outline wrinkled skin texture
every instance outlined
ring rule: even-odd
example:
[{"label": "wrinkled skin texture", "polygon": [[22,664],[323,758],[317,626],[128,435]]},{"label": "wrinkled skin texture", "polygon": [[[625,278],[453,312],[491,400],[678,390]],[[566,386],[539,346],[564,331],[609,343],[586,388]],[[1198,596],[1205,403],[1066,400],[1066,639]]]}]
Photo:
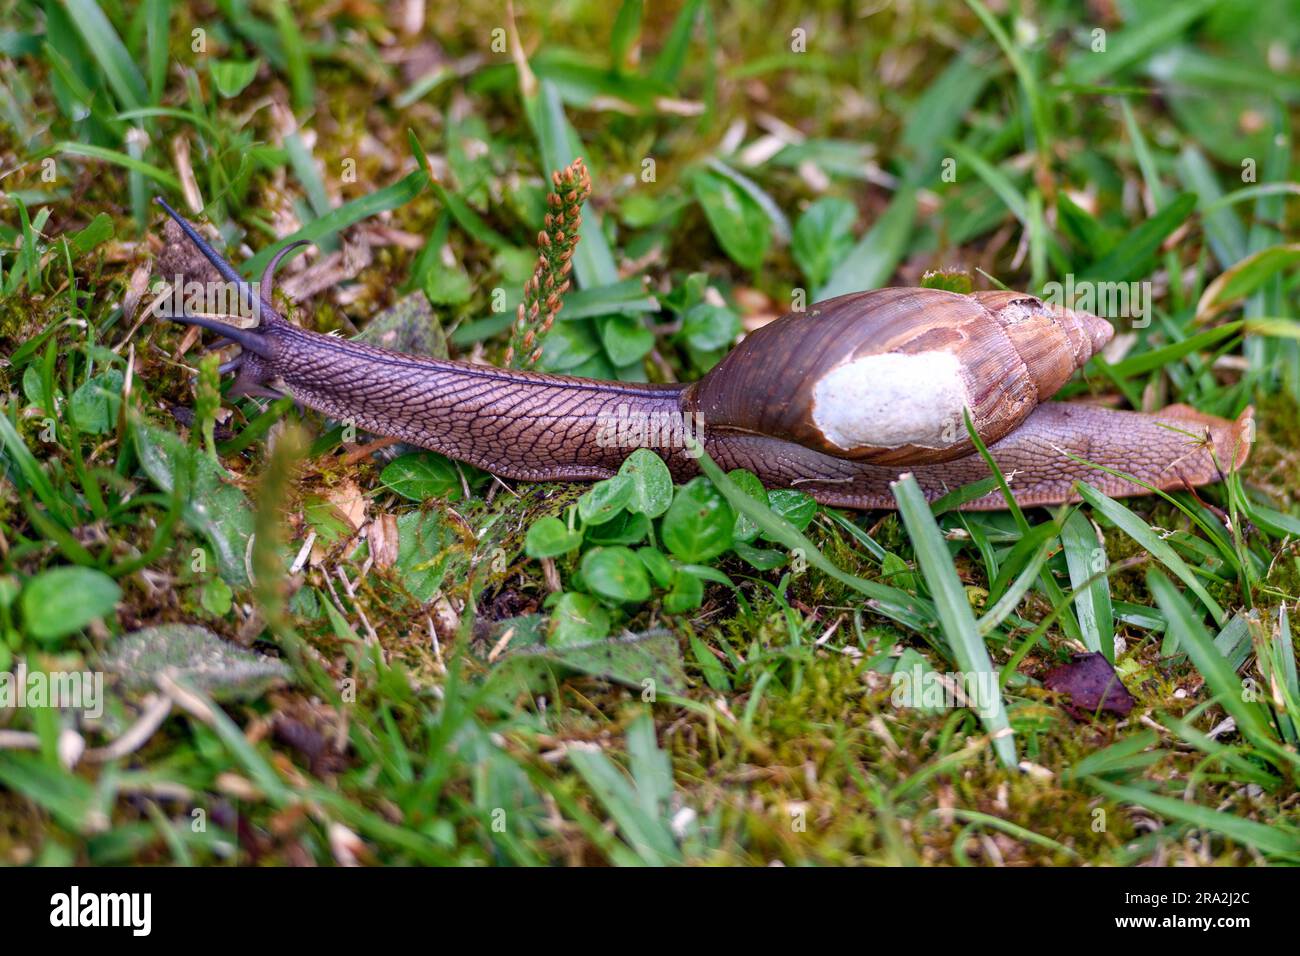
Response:
[{"label": "wrinkled skin texture", "polygon": [[[799,386],[787,381],[788,367],[817,368],[822,359],[807,360],[805,344],[824,337],[814,324],[820,311],[839,313],[832,341],[873,336],[872,302],[942,301],[916,295],[930,290],[882,290],[838,298],[826,309],[780,320],[781,330],[760,330],[753,343],[739,347],[745,375],[756,383],[741,402],[731,382],[718,380],[738,364],[731,356],[695,386],[629,384],[516,371],[399,353],[300,329],[283,318],[268,301],[276,258],[262,279],[258,327],[238,330],[217,321],[187,316],[175,317],[214,330],[241,344],[236,390],[256,394],[289,394],[302,404],[366,430],[428,448],[503,476],[527,480],[596,480],[613,475],[634,446],[610,444],[601,423],[621,414],[661,419],[702,412],[705,449],[724,468],[749,468],[769,487],[798,487],[825,504],[862,509],[894,507],[890,484],[906,471],[914,475],[930,500],[990,474],[976,453],[941,462],[873,464],[829,454],[785,438],[755,431],[766,406],[780,407]],[[1021,506],[1048,505],[1078,500],[1075,481],[1084,481],[1115,497],[1208,484],[1245,463],[1251,432],[1250,408],[1234,423],[1178,405],[1153,414],[1118,411],[1084,404],[1043,402],[988,448]],[[253,290],[188,224],[167,207],[189,239],[227,280],[239,284],[251,298]],[[698,473],[695,461],[680,447],[656,447],[679,481]],[[1075,332],[1071,360],[1077,367],[1105,338],[1095,325],[1091,346]],[[1037,313],[1044,307],[1030,296],[983,294],[984,308],[1004,306],[999,296],[1013,296],[1016,306]],[[967,510],[994,510],[1006,505],[996,492],[963,505]],[[1105,472],[1096,465],[1133,476],[1140,484]],[[923,319],[942,335],[942,328],[926,314]],[[757,413],[747,416],[744,402],[752,402]],[[730,405],[721,422],[713,414]]]},{"label": "wrinkled skin texture", "polygon": [[[632,448],[603,447],[596,441],[601,416],[617,416],[620,407],[649,415],[673,414],[681,410],[685,387],[625,384],[497,369],[493,367],[407,356],[271,322],[259,334],[271,345],[272,358],[249,355],[240,374],[248,386],[272,384],[304,404],[364,429],[426,447],[506,477],[530,480],[595,480],[613,475]],[[1092,467],[1099,464],[1163,490],[1210,484],[1244,463],[1249,450],[1250,409],[1233,423],[1178,404],[1151,415],[1076,403],[1048,403],[1038,406],[1022,424],[989,448],[1021,506],[1047,505],[1079,500],[1073,482],[1084,481],[1115,497],[1149,493],[1146,487]],[[889,484],[905,471],[913,474],[930,500],[990,474],[977,454],[947,462],[910,467],[876,465],[833,457],[787,441],[710,426],[705,422],[705,449],[723,468],[749,468],[771,487],[798,487],[825,504],[862,509],[894,507]],[[682,449],[658,448],[678,480],[698,473],[695,463]],[[967,510],[994,510],[1006,506],[999,492],[965,504]]]}]

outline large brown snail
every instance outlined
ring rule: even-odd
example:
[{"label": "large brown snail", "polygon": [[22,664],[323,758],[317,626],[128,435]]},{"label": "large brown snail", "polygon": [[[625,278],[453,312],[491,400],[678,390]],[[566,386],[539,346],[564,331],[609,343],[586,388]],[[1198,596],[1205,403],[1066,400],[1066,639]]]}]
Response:
[{"label": "large brown snail", "polygon": [[[933,289],[892,288],[845,295],[784,316],[748,336],[700,381],[689,385],[643,385],[543,374],[402,354],[297,328],[269,303],[273,259],[257,292],[173,210],[158,200],[214,267],[257,306],[260,323],[249,330],[189,314],[174,317],[218,332],[242,346],[236,384],[242,391],[283,393],[336,419],[436,451],[505,477],[529,480],[594,480],[612,476],[635,446],[652,443],[679,480],[698,472],[683,433],[690,431],[723,469],[747,468],[771,487],[798,487],[825,504],[863,509],[894,507],[889,482],[910,471],[931,499],[990,474],[967,436],[965,409],[1022,506],[1078,501],[1074,482],[1087,482],[1113,497],[1147,493],[1148,488],[1102,469],[1122,472],[1160,490],[1210,484],[1244,463],[1249,450],[1250,408],[1235,423],[1177,404],[1155,414],[1120,411],[1081,403],[1047,402],[1114,334],[1108,322],[1088,313],[1050,305],[1030,295],[1001,291],[961,294]],[[971,511],[1002,508],[1005,501],[995,492],[962,505]]]}]

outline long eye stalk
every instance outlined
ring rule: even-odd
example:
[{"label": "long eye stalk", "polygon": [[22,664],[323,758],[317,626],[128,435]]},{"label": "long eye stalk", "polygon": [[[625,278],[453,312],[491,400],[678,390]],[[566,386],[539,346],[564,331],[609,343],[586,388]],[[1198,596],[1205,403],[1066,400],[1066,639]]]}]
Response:
[{"label": "long eye stalk", "polygon": [[[217,270],[222,277],[237,287],[246,303],[260,319],[267,314],[275,315],[274,309],[255,293],[254,289],[235,269],[231,264],[206,242],[193,226],[161,197],[156,197],[156,201],[178,225],[186,237]],[[175,321],[201,327],[217,333],[237,343],[245,349],[268,358],[271,353],[268,345],[257,331],[238,327],[231,324],[183,313],[167,317]]]}]

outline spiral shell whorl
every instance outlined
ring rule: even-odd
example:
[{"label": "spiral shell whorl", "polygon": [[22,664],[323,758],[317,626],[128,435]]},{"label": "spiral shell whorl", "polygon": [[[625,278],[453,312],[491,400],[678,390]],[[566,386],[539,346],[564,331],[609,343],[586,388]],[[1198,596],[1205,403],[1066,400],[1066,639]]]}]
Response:
[{"label": "spiral shell whorl", "polygon": [[986,292],[964,295],[940,290],[894,288],[846,295],[812,306],[807,313],[791,313],[751,334],[686,395],[687,406],[701,415],[707,428],[784,438],[837,457],[900,466],[946,461],[971,453],[962,410],[969,408],[978,433],[989,443],[1001,438],[1065,383],[1112,334],[1109,325],[1097,317],[1052,306],[1032,296],[1009,292]]},{"label": "spiral shell whorl", "polygon": [[998,290],[974,293],[970,296],[987,309],[1003,328],[1037,388],[1040,402],[1055,394],[1081,368],[1110,341],[1115,332],[1109,322],[1090,313],[1063,308],[1022,293]]}]

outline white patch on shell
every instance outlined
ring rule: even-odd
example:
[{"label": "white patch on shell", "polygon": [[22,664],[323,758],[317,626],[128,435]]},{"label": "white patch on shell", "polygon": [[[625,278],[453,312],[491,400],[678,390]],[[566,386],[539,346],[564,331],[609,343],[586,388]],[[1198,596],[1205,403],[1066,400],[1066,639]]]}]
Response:
[{"label": "white patch on shell", "polygon": [[957,355],[947,351],[930,351],[914,354],[888,353],[865,356],[837,366],[819,380],[812,389],[812,421],[832,445],[846,451],[867,447],[887,449],[908,445],[937,449],[950,447],[967,437],[962,412],[970,403]]}]

